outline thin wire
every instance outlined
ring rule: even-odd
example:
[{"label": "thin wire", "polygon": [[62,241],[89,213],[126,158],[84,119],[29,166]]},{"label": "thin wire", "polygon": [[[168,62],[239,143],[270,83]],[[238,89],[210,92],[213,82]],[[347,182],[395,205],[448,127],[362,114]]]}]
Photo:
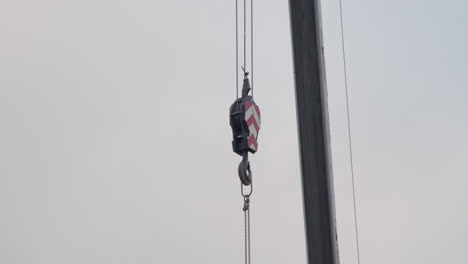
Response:
[{"label": "thin wire", "polygon": [[347,123],[348,131],[348,136],[350,159],[351,170],[353,193],[354,216],[355,224],[355,230],[356,242],[357,256],[358,264],[360,264],[360,256],[359,237],[357,217],[356,201],[355,186],[354,167],[353,162],[353,156],[351,134],[350,116],[349,105],[349,98],[347,76],[346,58],[345,51],[344,28],[343,23],[342,0],[339,0],[340,17],[341,31],[342,49],[343,59],[343,65],[344,77],[346,96]]},{"label": "thin wire", "polygon": [[252,97],[253,99],[254,87],[254,81],[253,70],[254,56],[253,52],[254,48],[253,49],[254,44],[253,29],[253,0],[249,0],[251,1],[251,83],[252,83],[251,87],[252,91]]},{"label": "thin wire", "polygon": [[248,197],[244,197],[244,209],[243,207],[244,215],[244,232],[245,252],[245,264],[250,264],[251,262],[251,250],[250,229],[250,201]]},{"label": "thin wire", "polygon": [[245,254],[245,263],[247,264],[248,262],[248,256],[247,258],[248,251],[247,246],[248,248],[247,242],[248,244],[247,239],[247,210],[244,210],[244,245],[245,243],[244,247],[245,251],[244,250]]},{"label": "thin wire", "polygon": [[246,0],[244,0],[244,63],[243,65],[245,70],[247,70],[246,67],[246,52],[247,54],[246,49]]},{"label": "thin wire", "polygon": [[238,0],[236,0],[236,9],[235,7],[236,13],[236,101],[239,97],[238,92],[239,87],[238,80],[238,60]]},{"label": "thin wire", "polygon": [[250,203],[249,205],[249,209],[247,210],[248,212],[248,263],[250,264],[251,262],[251,248],[250,231]]}]

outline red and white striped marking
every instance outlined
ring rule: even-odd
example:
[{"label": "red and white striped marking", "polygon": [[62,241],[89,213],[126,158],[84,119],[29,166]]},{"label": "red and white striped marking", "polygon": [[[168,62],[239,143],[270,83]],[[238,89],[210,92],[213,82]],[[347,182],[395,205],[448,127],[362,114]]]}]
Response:
[{"label": "red and white striped marking", "polygon": [[255,151],[257,151],[258,146],[257,139],[261,124],[260,113],[258,106],[249,100],[246,100],[245,107],[245,119],[249,128],[250,132],[250,134],[248,140],[248,144],[251,149]]}]

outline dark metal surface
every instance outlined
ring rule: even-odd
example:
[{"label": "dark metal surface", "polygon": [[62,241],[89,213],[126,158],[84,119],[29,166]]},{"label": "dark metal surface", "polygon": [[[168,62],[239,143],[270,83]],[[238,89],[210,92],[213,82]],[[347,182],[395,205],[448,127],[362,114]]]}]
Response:
[{"label": "dark metal surface", "polygon": [[233,142],[232,140],[233,151],[244,157],[238,167],[238,175],[243,185],[251,185],[251,173],[250,164],[248,160],[248,154],[249,152],[254,154],[257,150],[258,145],[257,138],[260,127],[260,112],[258,107],[255,103],[252,96],[247,95],[251,89],[248,77],[248,72],[244,72],[244,79],[242,93],[242,97],[236,100],[230,107],[230,123],[233,133]]},{"label": "dark metal surface", "polygon": [[335,214],[330,148],[327,101],[325,74],[323,58],[323,46],[322,42],[320,8],[318,1],[314,0],[290,0],[290,14],[295,74],[296,100],[302,179],[305,222],[308,260],[309,264],[339,264],[336,233]]},{"label": "dark metal surface", "polygon": [[250,185],[251,183],[252,174],[251,171],[250,167],[250,163],[248,160],[248,154],[247,150],[244,154],[243,160],[241,162],[238,167],[238,174],[242,184],[246,185]]},{"label": "dark metal surface", "polygon": [[249,81],[247,78],[247,73],[244,80],[242,92],[242,97],[238,99],[231,105],[230,110],[230,123],[233,133],[233,142],[232,140],[233,151],[239,155],[243,156],[245,160],[249,157],[245,156],[247,152],[255,153],[257,149],[252,149],[249,145],[248,141],[250,134],[249,126],[248,126],[246,118],[246,105],[247,101],[249,101],[254,104],[255,104],[253,97],[248,95],[249,91],[251,90]]}]

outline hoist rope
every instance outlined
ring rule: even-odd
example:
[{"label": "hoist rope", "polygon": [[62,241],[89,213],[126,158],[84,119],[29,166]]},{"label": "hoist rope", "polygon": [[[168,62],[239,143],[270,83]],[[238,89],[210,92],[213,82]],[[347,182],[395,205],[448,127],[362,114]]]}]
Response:
[{"label": "hoist rope", "polygon": [[356,196],[355,186],[354,167],[353,163],[354,163],[352,147],[351,126],[350,121],[349,98],[348,86],[347,75],[347,69],[345,49],[344,29],[343,22],[342,0],[339,0],[340,19],[342,48],[343,62],[344,80],[346,96],[347,125],[350,161],[351,171],[353,197],[354,215],[354,220],[355,234],[356,244],[357,258],[358,264],[360,264],[360,256],[359,237],[357,217]]},{"label": "hoist rope", "polygon": [[246,205],[244,204],[244,230],[245,238],[244,236],[245,246],[245,264],[249,264],[251,263],[251,259],[250,234],[250,201],[246,200],[248,201],[243,202],[248,204]]},{"label": "hoist rope", "polygon": [[[241,193],[244,199],[244,228],[245,264],[251,264],[251,251],[250,228],[250,198],[249,198],[252,193],[253,187],[251,182],[250,187],[250,191],[248,194],[244,194],[243,183],[241,183]],[[241,67],[244,72],[244,78],[247,78],[248,74],[247,69],[247,11],[247,1],[243,0],[243,64]],[[239,100],[239,0],[234,1],[236,5],[235,9],[236,19],[236,65],[236,100]],[[253,96],[253,54],[254,56],[253,47],[254,46],[253,39],[253,0],[250,0],[250,58],[251,68],[250,70],[252,86],[251,84],[252,98]]]},{"label": "hoist rope", "polygon": [[244,33],[243,31],[244,37],[243,41],[244,47],[244,55],[243,53],[244,57],[243,66],[245,70],[247,69],[246,66],[246,52],[247,54],[246,49],[246,0],[244,0],[244,16],[243,14],[244,22]]},{"label": "hoist rope", "polygon": [[[236,99],[239,99],[239,80],[238,82],[239,76],[239,5],[238,0],[236,0],[235,3],[236,29],[235,27],[236,53],[236,85]],[[251,92],[253,98],[253,91],[254,87],[253,86],[254,82],[253,77],[254,54],[253,19],[253,0],[251,0],[250,11],[250,56],[251,67],[250,71],[251,81]],[[244,0],[243,12],[243,64],[241,68],[244,70],[244,74],[247,70],[247,66],[246,68],[247,62],[247,7],[246,0]]]},{"label": "hoist rope", "polygon": [[239,69],[238,62],[238,0],[236,0],[235,14],[236,16],[236,38],[235,36],[236,42],[236,72],[236,100],[239,98],[238,93],[239,86],[238,79],[239,75],[238,74],[238,67]]},{"label": "hoist rope", "polygon": [[253,47],[254,43],[253,32],[253,0],[251,0],[251,81],[252,97],[253,99],[254,85],[253,68],[254,55],[253,52],[254,48]]},{"label": "hoist rope", "polygon": [[248,253],[249,251],[248,256],[248,264],[252,263],[251,262],[251,246],[250,233],[251,235],[250,230],[250,211],[251,213],[250,208],[249,206],[248,215]]}]

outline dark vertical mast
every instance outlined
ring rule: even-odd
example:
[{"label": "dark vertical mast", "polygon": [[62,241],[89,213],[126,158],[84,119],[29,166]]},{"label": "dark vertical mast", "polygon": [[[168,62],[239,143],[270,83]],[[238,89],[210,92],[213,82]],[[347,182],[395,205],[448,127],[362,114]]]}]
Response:
[{"label": "dark vertical mast", "polygon": [[301,161],[303,196],[307,250],[309,264],[339,264],[336,230],[334,198],[329,131],[326,86],[319,0],[290,0],[290,14],[295,74],[295,84],[298,126],[299,142]]}]

